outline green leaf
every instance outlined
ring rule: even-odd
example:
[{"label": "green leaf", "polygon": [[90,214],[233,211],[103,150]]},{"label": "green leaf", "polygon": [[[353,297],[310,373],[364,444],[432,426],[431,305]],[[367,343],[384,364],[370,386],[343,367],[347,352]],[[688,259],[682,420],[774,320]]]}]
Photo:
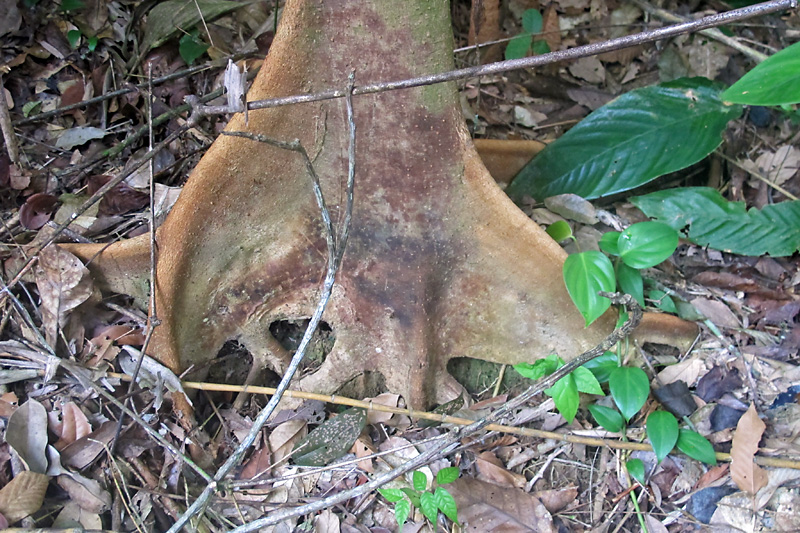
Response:
[{"label": "green leaf", "polygon": [[70,46],[73,50],[79,46],[82,33],[78,30],[74,29],[67,32],[67,39]]},{"label": "green leaf", "polygon": [[441,469],[437,474],[436,480],[439,485],[443,485],[451,483],[456,480],[460,476],[460,472],[459,468],[455,467],[447,467]]},{"label": "green leaf", "polygon": [[658,410],[653,412],[648,416],[646,424],[646,431],[659,463],[672,451],[678,441],[679,431],[678,422],[674,415],[666,411]]},{"label": "green leaf", "polygon": [[525,194],[541,199],[561,194],[572,193],[590,199],[635,188],[661,175],[681,169],[697,162],[713,151],[723,141],[721,136],[728,122],[741,114],[741,106],[724,104],[719,98],[717,89],[692,80],[632,90],[595,111],[561,137],[549,145],[519,172],[506,191],[513,200],[520,201]]},{"label": "green leaf", "polygon": [[448,518],[455,523],[458,523],[457,510],[457,505],[452,495],[445,489],[441,487],[437,487],[433,495],[438,509]]},{"label": "green leaf", "polygon": [[524,377],[536,381],[552,373],[559,367],[565,363],[555,354],[551,354],[546,357],[539,360],[532,364],[528,363],[522,363],[512,366],[518,373]]},{"label": "green leaf", "polygon": [[534,40],[532,48],[533,55],[541,55],[551,52],[550,48],[547,42],[542,40]]},{"label": "green leaf", "polygon": [[577,367],[571,374],[573,375],[578,391],[588,394],[600,395],[604,395],[603,391],[598,381],[589,369],[582,367]]},{"label": "green leaf", "polygon": [[178,33],[178,31],[187,32],[201,21],[201,13],[204,21],[208,22],[232,10],[247,6],[252,1],[240,2],[221,0],[169,0],[162,2],[158,2],[148,14],[140,50],[145,53],[151,49],[161,45]]},{"label": "green leaf", "polygon": [[425,491],[427,488],[427,478],[425,474],[418,470],[413,472],[412,477],[412,484],[414,489],[418,491]]},{"label": "green leaf", "polygon": [[604,354],[585,363],[582,367],[588,369],[592,372],[599,383],[606,383],[609,379],[610,373],[619,366],[617,355],[607,350]]},{"label": "green leaf", "polygon": [[642,408],[648,396],[650,388],[649,381],[646,373],[639,368],[633,367],[618,367],[611,372],[609,379],[609,388],[616,404],[625,418],[628,421]]},{"label": "green leaf", "polygon": [[595,419],[602,427],[611,432],[619,432],[623,429],[625,422],[621,414],[616,409],[596,404],[591,404],[588,408]]},{"label": "green leaf", "polygon": [[403,526],[407,520],[410,513],[410,503],[406,500],[401,500],[396,503],[394,510],[395,517],[397,522],[399,526],[399,533],[402,533]]},{"label": "green leaf", "polygon": [[710,442],[704,437],[698,433],[690,430],[681,429],[679,435],[677,443],[677,447],[681,452],[694,459],[712,465],[717,465],[716,457],[714,449]]},{"label": "green leaf", "polygon": [[743,104],[767,106],[800,103],[800,43],[795,43],[770,57],[758,65],[721,94],[721,98],[726,101]]},{"label": "green leaf", "polygon": [[628,320],[629,316],[627,311],[621,310],[618,317],[617,322],[615,326],[615,329],[621,328]]},{"label": "green leaf", "polygon": [[293,460],[295,464],[302,466],[324,466],[346,454],[358,437],[365,426],[367,421],[366,410],[355,408],[351,408],[328,420],[321,424],[295,445]]},{"label": "green leaf", "polygon": [[643,280],[639,270],[630,266],[623,262],[618,262],[615,268],[617,280],[620,289],[623,293],[630,294],[638,302],[641,307],[645,307],[644,296]]},{"label": "green leaf", "polygon": [[388,502],[392,503],[396,503],[404,498],[403,492],[399,489],[384,489],[382,488],[377,490]]},{"label": "green leaf", "polygon": [[526,57],[531,46],[531,41],[532,37],[528,34],[523,34],[513,37],[507,44],[505,52],[505,60],[518,59]]},{"label": "green leaf", "polygon": [[438,506],[433,494],[429,492],[425,492],[420,495],[420,508],[424,516],[434,525],[437,523],[438,513]]},{"label": "green leaf", "polygon": [[679,231],[689,225],[688,238],[697,244],[736,254],[755,256],[769,254],[774,257],[791,255],[800,248],[800,201],[787,201],[768,205],[760,210],[753,208],[748,211],[743,202],[728,202],[714,188],[695,187],[671,189],[631,198],[631,202],[648,216],[653,217]]},{"label": "green leaf", "polygon": [[618,244],[621,259],[629,266],[638,269],[647,268],[657,265],[671,256],[677,247],[679,239],[678,233],[668,225],[660,222],[648,221],[631,225],[621,233]]},{"label": "green leaf", "polygon": [[601,250],[613,256],[619,256],[618,242],[620,237],[621,233],[616,231],[605,232],[601,238],[598,243]]},{"label": "green leaf", "polygon": [[641,459],[631,459],[626,462],[626,467],[630,475],[637,481],[643,486],[645,482],[645,473],[644,464]]},{"label": "green leaf", "polygon": [[594,250],[569,255],[563,265],[563,276],[569,295],[585,319],[585,325],[588,326],[604,313],[610,306],[610,299],[598,295],[599,291],[613,292],[616,287],[616,282],[613,265],[606,255]]},{"label": "green leaf", "polygon": [[530,34],[537,34],[541,32],[543,27],[543,18],[540,12],[535,9],[528,9],[523,12],[522,21],[522,25],[525,31]]},{"label": "green leaf", "polygon": [[30,102],[26,102],[23,106],[23,115],[27,118],[28,116],[35,115],[39,113],[42,106],[42,101],[32,101]]},{"label": "green leaf", "polygon": [[574,377],[571,373],[556,382],[553,386],[545,390],[545,393],[553,398],[557,409],[569,424],[573,421],[579,405],[579,395],[577,386]]},{"label": "green leaf", "polygon": [[676,306],[672,298],[666,292],[659,290],[652,290],[648,292],[648,298],[654,301],[656,307],[668,313],[676,314],[677,310]]},{"label": "green leaf", "polygon": [[420,506],[420,492],[414,490],[410,488],[404,488],[400,490],[406,495],[413,506],[419,508]]},{"label": "green leaf", "polygon": [[90,51],[94,52],[96,48],[98,43],[98,37],[96,36],[90,36],[92,37],[87,37],[87,47]]},{"label": "green leaf", "polygon": [[192,32],[182,36],[179,42],[179,52],[181,56],[188,65],[190,65],[201,56],[204,54],[209,47],[209,45],[201,41],[197,36],[197,30],[193,30]]},{"label": "green leaf", "polygon": [[547,234],[557,242],[561,242],[569,238],[573,235],[572,231],[569,225],[566,221],[560,220],[548,226],[546,230]]}]

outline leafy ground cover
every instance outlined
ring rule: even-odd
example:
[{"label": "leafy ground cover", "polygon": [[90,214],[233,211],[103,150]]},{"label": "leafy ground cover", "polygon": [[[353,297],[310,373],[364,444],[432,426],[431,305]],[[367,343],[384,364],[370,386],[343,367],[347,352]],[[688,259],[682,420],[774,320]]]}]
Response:
[{"label": "leafy ground cover", "polygon": [[[686,168],[667,159],[652,173],[640,167],[621,188],[580,181],[579,156],[568,160],[545,151],[508,191],[542,226],[561,227],[567,251],[600,258],[650,217],[683,234],[674,254],[637,264],[636,245],[623,250],[642,271],[640,299],[648,306],[700,322],[703,331],[692,349],[681,354],[655,345],[635,346],[595,361],[589,374],[579,373],[515,413],[515,424],[532,430],[489,434],[463,442],[459,449],[370,496],[281,524],[285,530],[351,531],[426,530],[457,521],[489,532],[501,524],[518,531],[685,531],[710,524],[729,529],[787,531],[800,529],[798,477],[798,328],[796,224],[786,212],[800,190],[797,107],[743,107],[723,104],[707,86],[694,86],[697,115],[643,131],[668,155],[673,138],[689,135],[707,113],[717,113],[717,132]],[[218,357],[207,380],[222,387],[183,383],[148,361],[135,388],[123,377],[134,373],[135,350],[144,342],[146,316],[130,298],[100,296],[82,262],[53,248],[40,255],[37,267],[3,295],[0,323],[2,370],[0,473],[0,512],[9,524],[120,530],[167,530],[206,483],[201,473],[224,461],[249,428],[265,397],[236,395],[250,364],[240,346],[230,345]],[[19,163],[0,155],[3,285],[10,284],[29,247],[46,239],[55,224],[68,220],[86,197],[147,152],[148,124],[153,122],[155,143],[187,123],[184,95],[215,96],[230,53],[253,71],[269,48],[275,20],[273,3],[183,2],[142,3],[93,1],[8,3],[0,24],[2,79],[19,146]],[[686,35],[655,46],[642,46],[538,69],[468,80],[463,85],[464,113],[475,137],[569,141],[588,128],[599,146],[577,141],[576,150],[602,159],[601,145],[626,146],[618,130],[603,128],[622,114],[641,112],[644,97],[653,92],[662,111],[688,89],[671,81],[701,76],[727,87],[754,67],[753,55],[735,52],[706,35]],[[402,398],[387,392],[370,401],[399,412],[349,410],[315,397],[281,413],[263,432],[226,493],[212,503],[200,528],[221,532],[274,511],[347,490],[421,452],[448,429],[403,411]],[[484,19],[471,17],[467,3],[453,2],[458,62],[479,63],[469,35],[482,35],[481,42],[516,36],[510,53],[504,42],[481,50],[483,60],[562,49],[637,31],[667,14],[685,14],[678,3],[664,5],[666,14],[647,4],[563,0],[547,5],[517,0],[491,25],[492,2],[484,2]],[[73,223],[71,238],[110,241],[147,231],[151,201],[147,173],[139,170]],[[152,210],[162,220],[194,162],[220,131],[225,119],[204,119],[155,157]],[[193,471],[165,449],[181,449],[187,437],[163,397],[178,387],[208,389],[194,397],[199,420],[203,420],[210,462]],[[796,12],[724,29],[748,49],[764,54],[789,47],[800,26]],[[489,368],[467,403],[441,409],[463,421],[482,417],[520,390],[500,369]],[[700,214],[717,211],[740,226],[722,236],[696,224]],[[548,198],[575,180],[584,188],[573,189],[594,203]],[[303,325],[285,323],[273,333],[290,349]],[[560,178],[522,189],[526,174],[536,180],[541,166]],[[127,417],[116,440],[119,409],[113,399],[126,401],[137,418]],[[321,331],[316,342],[316,362],[330,350],[331,332]],[[620,262],[612,268],[619,284],[634,277]],[[178,13],[183,32],[163,23],[163,13]],[[65,111],[63,107],[115,92],[113,97]],[[156,78],[148,106],[147,72]],[[36,346],[55,347],[60,361]],[[700,187],[675,195],[674,186]],[[707,443],[722,456],[709,457]],[[697,10],[717,10],[710,2]]]}]

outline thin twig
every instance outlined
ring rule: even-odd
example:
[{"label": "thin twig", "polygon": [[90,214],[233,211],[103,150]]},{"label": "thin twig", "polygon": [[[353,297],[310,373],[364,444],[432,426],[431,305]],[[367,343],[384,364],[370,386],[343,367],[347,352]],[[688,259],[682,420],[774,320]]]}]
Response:
[{"label": "thin twig", "polygon": [[176,533],[187,524],[192,517],[202,513],[213,493],[217,491],[220,484],[235,467],[239,465],[248,449],[250,448],[273,413],[289,385],[305,355],[331,296],[337,272],[343,256],[351,219],[355,165],[355,124],[351,98],[354,76],[350,73],[347,90],[348,97],[347,118],[349,129],[349,152],[347,203],[347,210],[340,234],[336,236],[319,181],[310,158],[299,140],[291,142],[278,141],[261,135],[254,135],[242,132],[225,132],[226,135],[242,137],[300,153],[311,179],[315,195],[325,226],[328,257],[328,263],[320,297],[302,339],[273,396],[264,408],[260,411],[248,433],[242,440],[237,448],[228,458],[192,505],[186,511],[171,527],[168,533]]},{"label": "thin twig", "polygon": [[[797,0],[774,0],[709,16],[696,20],[634,34],[606,41],[530,57],[505,61],[402,80],[369,84],[353,88],[353,96],[417,87],[469,78],[505,73],[510,71],[537,67],[561,61],[576,59],[617,50],[633,46],[710,28],[729,23],[786,10],[797,6]],[[296,95],[248,102],[247,109],[252,110],[340,98],[346,97],[347,91],[339,89],[331,89],[308,95]]]},{"label": "thin twig", "polygon": [[462,439],[484,429],[490,424],[500,421],[536,395],[551,387],[559,380],[587,362],[601,355],[631,333],[641,321],[642,309],[631,296],[607,293],[601,293],[617,304],[624,305],[629,309],[629,318],[620,328],[615,330],[599,345],[573,359],[550,375],[538,381],[522,393],[482,419],[452,432],[431,448],[418,456],[384,474],[377,476],[367,483],[324,499],[294,508],[278,510],[268,516],[243,525],[233,530],[233,533],[246,533],[277,524],[289,518],[309,514],[335,505],[370,492],[408,472],[426,464],[435,458],[445,455],[457,447]]}]

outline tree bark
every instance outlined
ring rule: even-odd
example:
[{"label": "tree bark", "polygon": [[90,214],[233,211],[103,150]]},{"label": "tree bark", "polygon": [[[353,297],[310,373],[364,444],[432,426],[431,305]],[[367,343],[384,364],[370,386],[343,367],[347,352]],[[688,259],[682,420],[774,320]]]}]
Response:
[{"label": "tree bark", "polygon": [[[388,389],[402,394],[415,408],[452,398],[461,390],[445,369],[451,357],[468,357],[503,363],[531,361],[555,352],[567,359],[598,343],[615,325],[610,312],[587,329],[565,290],[561,270],[566,253],[500,191],[478,157],[463,120],[455,83],[446,84],[354,97],[354,113],[357,129],[355,205],[351,235],[325,320],[333,329],[336,344],[319,369],[296,382],[299,389],[329,394],[364,372],[380,373]],[[308,176],[298,155],[243,138],[220,136],[198,164],[172,212],[158,232],[157,303],[162,324],[156,331],[150,354],[177,371],[209,361],[227,340],[237,339],[280,373],[290,357],[270,334],[269,325],[276,320],[311,316],[325,270],[325,238]],[[355,71],[356,83],[387,81],[450,70],[453,66],[449,3],[442,0],[289,0],[267,60],[248,94],[249,101],[346,87],[348,73]],[[348,139],[344,100],[334,100],[250,112],[247,124],[242,114],[234,116],[227,129],[262,134],[285,142],[298,138],[311,156],[335,223],[344,215]],[[140,239],[109,247],[92,264],[109,288],[143,297],[148,241]],[[92,257],[99,247],[70,247],[84,258]]]}]

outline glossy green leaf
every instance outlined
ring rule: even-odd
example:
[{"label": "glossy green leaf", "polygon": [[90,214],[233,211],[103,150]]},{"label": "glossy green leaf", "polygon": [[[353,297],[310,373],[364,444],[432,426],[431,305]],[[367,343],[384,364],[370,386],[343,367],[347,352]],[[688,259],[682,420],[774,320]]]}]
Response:
[{"label": "glossy green leaf", "polygon": [[728,202],[715,189],[700,187],[671,189],[631,198],[631,202],[649,216],[667,224],[679,231],[684,231],[688,225],[688,238],[697,244],[736,254],[755,256],[767,254],[774,256],[789,256],[800,248],[800,201],[786,201],[766,206],[760,210],[754,208],[747,210],[744,202]]},{"label": "glossy green leaf", "polygon": [[410,488],[404,488],[400,490],[406,495],[413,506],[419,508],[420,506],[420,495],[421,493]]},{"label": "glossy green leaf", "polygon": [[457,509],[457,505],[452,495],[445,489],[441,487],[437,487],[433,494],[434,500],[439,510],[448,518],[455,523],[458,523]]},{"label": "glossy green leaf", "polygon": [[92,37],[87,37],[87,47],[90,51],[94,52],[96,48],[98,43],[98,37],[96,36],[90,36]]},{"label": "glossy green leaf", "polygon": [[721,98],[726,101],[743,104],[768,106],[800,103],[800,43],[795,43],[768,58],[746,74],[728,89],[722,93]]},{"label": "glossy green leaf", "polygon": [[61,0],[60,7],[62,11],[67,12],[83,9],[85,7],[85,3],[81,0]]},{"label": "glossy green leaf", "polygon": [[698,433],[690,430],[681,429],[679,435],[677,443],[677,448],[683,453],[692,458],[711,465],[717,465],[716,457],[714,449],[710,442],[704,437]]},{"label": "glossy green leaf", "polygon": [[630,267],[639,269],[652,267],[662,262],[671,256],[677,247],[679,239],[678,233],[670,226],[660,222],[648,221],[631,225],[621,233],[618,243],[618,247],[621,259]]},{"label": "glossy green leaf", "polygon": [[619,432],[623,429],[625,422],[621,414],[615,409],[605,406],[594,404],[587,407],[595,419],[602,427],[608,431],[615,432]]},{"label": "glossy green leaf", "polygon": [[594,375],[589,369],[582,367],[578,367],[571,373],[574,379],[578,391],[587,394],[604,395],[603,391],[598,381]]},{"label": "glossy green leaf", "polygon": [[420,509],[425,517],[433,524],[436,524],[438,516],[438,508],[436,500],[433,493],[425,492],[420,495]]},{"label": "glossy green leaf", "polygon": [[410,513],[410,503],[406,500],[401,500],[396,503],[394,510],[395,518],[399,526],[398,532],[402,533],[403,526],[407,520]]},{"label": "glossy green leaf", "polygon": [[446,467],[438,471],[436,478],[438,484],[443,485],[451,483],[456,480],[460,476],[460,472],[459,468],[455,467]]},{"label": "glossy green leaf", "polygon": [[610,307],[610,299],[598,295],[599,291],[613,292],[616,287],[616,282],[613,265],[607,256],[598,251],[585,251],[568,256],[563,267],[563,275],[565,284],[572,300],[585,319],[586,326],[590,325]]},{"label": "glossy green leaf", "polygon": [[620,328],[628,321],[629,317],[629,315],[627,311],[621,310],[618,317],[617,322],[615,326],[615,329]]},{"label": "glossy green leaf", "polygon": [[355,408],[351,408],[328,420],[321,424],[295,445],[293,460],[295,464],[302,466],[324,466],[346,454],[358,437],[366,424],[366,410]]},{"label": "glossy green leaf", "polygon": [[537,34],[541,32],[543,27],[543,18],[540,12],[535,9],[528,9],[523,12],[522,21],[522,25],[525,31],[530,34]]},{"label": "glossy green leaf", "polygon": [[418,470],[413,472],[412,477],[412,485],[415,490],[420,491],[425,491],[427,488],[427,478],[425,474]]},{"label": "glossy green leaf", "polygon": [[656,307],[668,313],[677,314],[677,309],[673,300],[666,292],[659,290],[652,290],[648,292],[648,298],[652,300]]},{"label": "glossy green leaf", "polygon": [[507,60],[523,58],[527,56],[531,46],[532,37],[528,34],[514,36],[507,44],[505,52],[505,59]]},{"label": "glossy green leaf", "polygon": [[615,268],[617,280],[620,290],[624,293],[629,294],[643,307],[645,306],[644,297],[644,286],[642,277],[639,270],[629,266],[623,262],[618,262]]},{"label": "glossy green leaf", "polygon": [[613,231],[605,232],[598,243],[601,250],[610,255],[615,256],[619,255],[618,243],[621,232]]},{"label": "glossy green leaf", "polygon": [[679,432],[678,422],[674,415],[666,411],[658,410],[653,412],[648,416],[646,424],[646,431],[659,463],[670,453],[675,446],[678,440]]},{"label": "glossy green leaf", "polygon": [[535,381],[553,373],[558,367],[564,364],[563,360],[555,354],[551,354],[546,357],[538,360],[534,364],[526,363],[522,363],[512,366],[518,373],[524,377]]},{"label": "glossy green leaf", "polygon": [[616,354],[607,350],[604,354],[585,363],[582,367],[588,369],[592,372],[599,383],[604,383],[608,381],[611,371],[619,367],[618,358]]},{"label": "glossy green leaf", "polygon": [[548,395],[552,397],[558,410],[567,422],[570,423],[574,420],[579,404],[579,395],[577,386],[573,375],[569,374],[559,380],[551,387],[543,391]]},{"label": "glossy green leaf", "polygon": [[684,168],[702,159],[719,145],[728,122],[741,114],[741,106],[725,104],[720,100],[717,87],[693,78],[634,90],[619,97],[595,111],[561,137],[549,145],[519,172],[506,191],[513,200],[520,201],[525,194],[540,199],[567,193],[573,193],[589,199],[629,190],[648,182],[661,175]]},{"label": "glossy green leaf", "polygon": [[559,220],[548,226],[546,230],[547,234],[557,242],[561,242],[573,236],[572,230],[567,222],[562,220]]},{"label": "glossy green leaf", "polygon": [[640,459],[631,459],[626,462],[626,467],[630,475],[638,482],[643,486],[645,482],[645,469],[643,461]]},{"label": "glossy green leaf", "polygon": [[618,367],[611,372],[609,379],[609,389],[616,404],[625,419],[629,421],[643,406],[649,394],[650,389],[649,380],[646,373],[638,367]]},{"label": "glossy green leaf", "polygon": [[388,502],[392,503],[396,503],[404,498],[403,492],[399,489],[384,489],[382,488],[377,490]]}]

